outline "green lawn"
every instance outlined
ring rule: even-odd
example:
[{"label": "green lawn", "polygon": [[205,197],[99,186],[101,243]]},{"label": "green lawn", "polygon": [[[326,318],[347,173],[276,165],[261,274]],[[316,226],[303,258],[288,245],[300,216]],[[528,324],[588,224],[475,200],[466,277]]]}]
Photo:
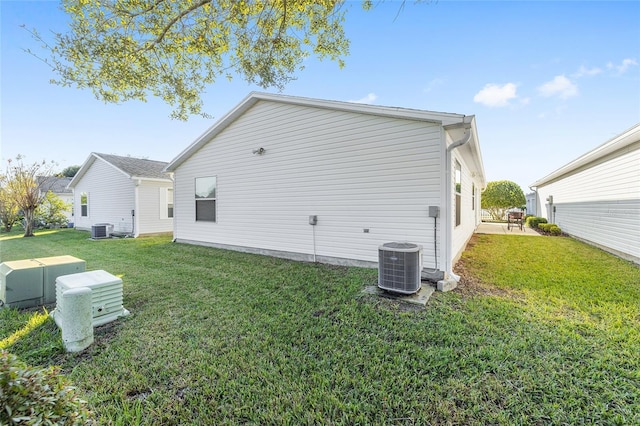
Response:
[{"label": "green lawn", "polygon": [[[397,425],[456,424],[640,424],[640,268],[568,238],[483,235],[475,237],[457,269],[464,276],[456,292],[434,294],[424,310],[360,293],[364,286],[376,283],[377,270],[309,264],[173,243],[166,237],[92,241],[80,230],[40,232],[35,238],[20,238],[18,233],[0,236],[2,261],[69,254],[87,260],[87,269],[104,269],[123,278],[125,307],[132,312],[128,317],[95,329],[95,343],[80,354],[65,354],[57,327],[51,319],[37,322],[42,310],[0,310],[0,345],[32,365],[59,365],[87,400],[101,424],[127,425],[144,424],[393,424]],[[30,318],[33,329],[24,332]]]}]

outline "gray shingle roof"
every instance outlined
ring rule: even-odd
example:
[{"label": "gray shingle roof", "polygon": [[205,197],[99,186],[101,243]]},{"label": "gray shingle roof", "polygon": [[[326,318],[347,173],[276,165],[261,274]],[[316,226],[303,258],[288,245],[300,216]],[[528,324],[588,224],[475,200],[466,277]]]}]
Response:
[{"label": "gray shingle roof", "polygon": [[67,188],[67,184],[68,185],[72,178],[70,177],[57,177],[53,176],[47,177],[37,176],[38,184],[42,184],[41,188],[44,190],[49,190],[56,194],[65,193],[72,193],[72,190]]},{"label": "gray shingle roof", "polygon": [[126,157],[107,154],[95,153],[95,155],[103,159],[132,177],[136,177],[156,179],[169,179],[169,175],[163,172],[164,168],[169,164],[166,162],[130,157]]}]

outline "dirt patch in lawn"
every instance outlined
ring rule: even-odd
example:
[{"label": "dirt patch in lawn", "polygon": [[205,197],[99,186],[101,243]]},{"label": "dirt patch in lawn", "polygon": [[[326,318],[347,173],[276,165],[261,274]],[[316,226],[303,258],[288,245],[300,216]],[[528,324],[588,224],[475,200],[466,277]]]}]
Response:
[{"label": "dirt patch in lawn", "polygon": [[463,259],[460,259],[455,266],[455,273],[460,276],[460,280],[458,283],[457,291],[464,297],[468,298],[482,296],[489,296],[513,299],[516,300],[524,300],[525,296],[520,292],[516,290],[503,288],[499,287],[494,284],[485,282],[472,274],[469,270]]}]

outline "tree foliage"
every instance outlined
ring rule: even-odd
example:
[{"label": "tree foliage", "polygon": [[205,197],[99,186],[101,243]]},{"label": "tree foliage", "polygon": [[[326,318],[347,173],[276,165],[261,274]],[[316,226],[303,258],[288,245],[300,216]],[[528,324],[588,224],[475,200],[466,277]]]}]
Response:
[{"label": "tree foliage", "polygon": [[481,207],[489,212],[494,220],[502,220],[506,211],[511,208],[519,208],[525,205],[526,201],[524,193],[519,185],[511,181],[505,180],[497,181],[488,182],[486,189],[482,192],[481,203]]},{"label": "tree foliage", "polygon": [[[259,86],[282,89],[293,77],[295,71],[303,68],[303,60],[312,54],[321,59],[329,58],[344,66],[343,57],[349,53],[349,42],[343,28],[345,13],[344,0],[62,0],[62,7],[71,19],[69,32],[55,34],[55,42],[49,44],[34,30],[34,34],[52,54],[48,61],[58,76],[53,83],[90,89],[99,100],[116,103],[133,99],[145,101],[149,94],[159,97],[174,107],[172,117],[186,120],[190,114],[204,115],[201,96],[206,86],[222,78],[230,79],[236,74]],[[371,8],[371,0],[361,2],[365,9]]]},{"label": "tree foliage", "polygon": [[66,212],[70,211],[72,207],[70,203],[67,203],[61,198],[49,190],[36,210],[35,216],[36,222],[42,223],[45,227],[54,228],[64,226],[68,223]]},{"label": "tree foliage", "polygon": [[15,160],[8,160],[6,170],[1,179],[0,186],[7,194],[24,216],[24,237],[28,237],[33,236],[33,228],[36,210],[46,195],[49,190],[53,180],[44,178],[49,177],[53,175],[52,171],[55,163],[43,161],[34,163],[30,165],[24,163],[22,156],[17,156]]},{"label": "tree foliage", "polygon": [[82,166],[77,165],[73,165],[65,168],[62,172],[57,175],[60,177],[74,177],[80,168]]},{"label": "tree foliage", "polygon": [[[19,219],[19,209],[16,203],[7,188],[0,187],[0,221],[5,232],[10,232],[13,226]],[[0,176],[0,182],[4,181],[3,177]]]}]

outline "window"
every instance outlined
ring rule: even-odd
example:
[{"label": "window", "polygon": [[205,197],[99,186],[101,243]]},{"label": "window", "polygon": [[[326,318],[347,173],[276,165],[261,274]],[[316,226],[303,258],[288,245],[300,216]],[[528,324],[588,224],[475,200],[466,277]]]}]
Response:
[{"label": "window", "polygon": [[216,222],[217,198],[216,194],[217,178],[215,176],[211,177],[195,178],[195,217],[196,221],[205,221]]},{"label": "window", "polygon": [[167,218],[173,218],[174,214],[174,204],[173,189],[171,188],[167,188]]},{"label": "window", "polygon": [[82,217],[88,217],[88,193],[84,192],[82,192],[80,196],[81,214]]},{"label": "window", "polygon": [[462,191],[461,184],[461,168],[460,164],[456,161],[455,166],[455,226],[459,226],[461,223],[461,195]]},{"label": "window", "polygon": [[472,183],[472,210],[475,210],[476,200],[476,192],[475,183]]}]

